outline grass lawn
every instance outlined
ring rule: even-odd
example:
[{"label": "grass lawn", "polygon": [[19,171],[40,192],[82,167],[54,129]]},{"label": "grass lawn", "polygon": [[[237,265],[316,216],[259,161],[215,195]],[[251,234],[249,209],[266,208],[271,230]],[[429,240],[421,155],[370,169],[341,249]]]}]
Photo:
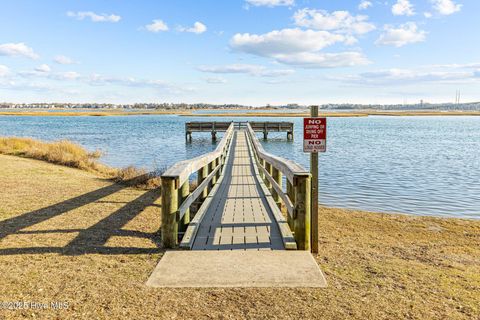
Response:
[{"label": "grass lawn", "polygon": [[0,303],[22,301],[41,303],[67,302],[67,309],[26,309],[10,310],[0,307],[0,319],[297,319],[480,319],[480,221],[392,215],[324,208],[320,212],[320,254],[315,258],[326,275],[329,287],[325,289],[252,288],[240,289],[155,289],[146,287],[145,282],[164,252],[158,245],[161,203],[159,190],[137,190],[100,178],[93,173],[25,158],[0,154]]}]

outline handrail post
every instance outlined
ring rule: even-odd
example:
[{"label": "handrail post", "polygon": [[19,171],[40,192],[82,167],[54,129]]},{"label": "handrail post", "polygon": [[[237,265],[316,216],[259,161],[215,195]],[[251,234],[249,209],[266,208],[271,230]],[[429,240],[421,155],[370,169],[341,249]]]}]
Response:
[{"label": "handrail post", "polygon": [[[178,199],[179,205],[182,204],[185,199],[189,196],[190,192],[190,184],[188,180],[187,180],[178,191],[179,195],[178,194]],[[182,219],[180,219],[178,228],[180,232],[185,232],[185,231],[187,227],[190,222],[190,208],[187,208]]]},{"label": "handrail post", "polygon": [[222,155],[215,161],[217,161],[216,165],[218,166],[216,167],[220,167],[219,168],[216,174],[216,180],[217,182],[220,177],[222,170],[223,167],[222,162]]},{"label": "handrail post", "polygon": [[[272,165],[270,163],[266,162],[265,168],[269,175],[272,176]],[[272,189],[272,185],[268,179],[265,179],[265,184],[267,187],[267,188],[271,190]]]},{"label": "handrail post", "polygon": [[[197,185],[199,185],[205,180],[208,175],[208,165],[204,165],[198,172],[197,183]],[[205,188],[202,192],[199,198],[199,199],[203,204],[203,201],[207,198],[208,194],[208,188]]]},{"label": "handrail post", "polygon": [[178,241],[178,226],[177,222],[178,200],[178,191],[176,186],[177,184],[176,178],[172,177],[162,177],[162,228],[161,226],[162,243],[164,248],[173,248],[177,245]]},{"label": "handrail post", "polygon": [[299,250],[310,250],[310,227],[311,217],[311,178],[308,174],[308,176],[298,176],[294,177],[295,208],[295,221],[294,225],[295,231],[295,237]]},{"label": "handrail post", "polygon": [[[260,170],[260,176],[264,181],[265,179],[265,175],[263,171],[264,170]],[[265,161],[264,159],[260,159],[260,164],[262,167],[263,169],[265,166]]]},{"label": "handrail post", "polygon": [[[208,170],[207,172],[207,176],[210,175],[211,172],[213,172],[215,164],[215,160],[212,160],[207,166]],[[214,184],[212,178],[208,184],[207,188],[205,189],[209,190],[207,192],[207,196],[212,189]]]},{"label": "handrail post", "polygon": [[[282,181],[283,183],[282,175],[281,171],[276,168],[272,166],[272,176],[276,183],[282,188]],[[282,204],[280,196],[273,188],[272,192],[274,200],[281,211]]]},{"label": "handrail post", "polygon": [[[287,194],[292,204],[296,204],[294,189],[292,184],[287,178]],[[287,220],[289,227],[290,225],[291,230],[294,230],[294,225],[295,219],[289,214],[287,214]]]},{"label": "handrail post", "polygon": [[[213,172],[216,168],[218,164],[217,159],[214,159],[211,164],[211,167],[210,172]],[[213,176],[211,182],[212,180],[211,185],[212,187],[216,184],[217,180],[217,178],[218,170],[217,173]]]}]

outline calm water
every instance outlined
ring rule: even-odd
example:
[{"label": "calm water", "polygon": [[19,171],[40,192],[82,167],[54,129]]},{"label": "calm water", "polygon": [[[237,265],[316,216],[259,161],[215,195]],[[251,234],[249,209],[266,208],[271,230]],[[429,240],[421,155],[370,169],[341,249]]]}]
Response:
[{"label": "calm water", "polygon": [[[323,205],[376,211],[480,218],[480,117],[445,117],[395,117],[329,118],[327,153],[320,155],[320,201]],[[0,116],[0,135],[28,136],[48,140],[69,139],[77,142],[91,150],[100,149],[107,153],[102,161],[113,166],[137,165],[152,168],[161,168],[186,158],[190,158],[214,149],[209,134],[194,134],[192,144],[185,144],[184,125],[185,121],[199,120],[192,117],[149,115],[147,116],[109,117],[28,117]],[[267,151],[296,161],[308,167],[309,156],[302,152],[301,119],[284,117],[285,121],[295,122],[295,141],[287,142],[285,134],[271,134],[264,146]],[[208,118],[208,121],[227,121],[223,118]],[[266,121],[279,121],[279,118],[261,118]],[[254,120],[251,118],[234,118],[239,121]]]}]

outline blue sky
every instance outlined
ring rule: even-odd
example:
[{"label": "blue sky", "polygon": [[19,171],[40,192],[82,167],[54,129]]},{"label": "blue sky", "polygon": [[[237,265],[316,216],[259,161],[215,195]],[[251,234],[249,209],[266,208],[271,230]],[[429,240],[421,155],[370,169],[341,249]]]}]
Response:
[{"label": "blue sky", "polygon": [[460,89],[462,102],[480,100],[480,18],[480,0],[354,0],[242,0],[110,1],[0,0],[0,101],[21,102],[98,102],[127,103],[142,102],[235,103],[256,105],[296,103],[305,104],[344,103],[416,103],[422,99],[428,102],[446,102],[454,100],[456,91]]}]

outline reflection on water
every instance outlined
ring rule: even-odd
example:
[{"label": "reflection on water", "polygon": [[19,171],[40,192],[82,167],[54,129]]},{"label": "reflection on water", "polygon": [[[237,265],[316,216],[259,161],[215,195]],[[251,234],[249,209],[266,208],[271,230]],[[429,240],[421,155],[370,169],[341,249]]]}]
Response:
[{"label": "reflection on water", "polygon": [[[480,117],[449,117],[389,117],[329,118],[327,153],[320,155],[320,201],[323,205],[353,208],[375,211],[398,212],[428,215],[442,215],[480,218]],[[199,118],[162,115],[121,117],[32,117],[0,116],[0,135],[28,136],[47,140],[68,139],[78,142],[91,150],[98,148],[106,152],[103,161],[111,166],[123,166],[132,165],[161,168],[187,158],[191,158],[214,149],[217,143],[212,143],[209,133],[194,133],[192,143],[185,143],[184,123]],[[309,156],[302,151],[302,118],[286,118],[282,120],[295,122],[294,142],[287,141],[285,133],[270,133],[268,141],[262,143],[267,151],[296,161],[308,168]],[[208,118],[208,121],[231,121],[224,118]],[[279,118],[262,118],[262,121],[279,121]],[[247,121],[253,118],[235,118],[236,121]]]}]

